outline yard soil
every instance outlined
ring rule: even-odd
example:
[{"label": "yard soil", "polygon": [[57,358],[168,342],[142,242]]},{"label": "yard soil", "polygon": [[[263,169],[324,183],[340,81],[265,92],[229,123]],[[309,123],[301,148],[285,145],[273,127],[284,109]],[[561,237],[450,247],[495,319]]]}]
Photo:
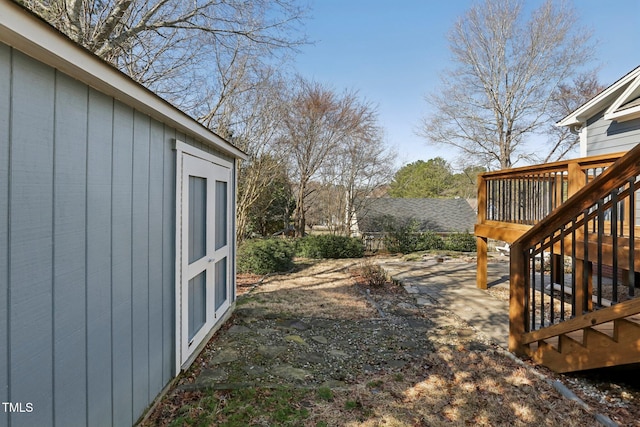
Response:
[{"label": "yard soil", "polygon": [[[358,273],[359,260],[330,260],[319,262],[298,262],[296,272],[264,277],[240,277],[238,305],[231,319],[213,338],[189,370],[183,374],[146,421],[145,425],[184,425],[189,420],[205,420],[208,425],[237,425],[223,412],[235,389],[251,389],[269,395],[271,390],[295,390],[288,404],[304,415],[285,422],[273,421],[272,414],[256,412],[245,425],[361,426],[436,426],[465,425],[505,426],[596,426],[595,413],[603,414],[622,426],[640,426],[639,394],[632,388],[612,382],[610,378],[592,381],[579,376],[559,376],[539,367],[517,363],[453,313],[435,303],[417,306],[415,299],[400,286],[389,283],[379,288],[371,288]],[[589,404],[591,411],[563,397],[533,370],[564,383]],[[216,400],[215,410],[209,410],[200,403],[205,397]]]}]

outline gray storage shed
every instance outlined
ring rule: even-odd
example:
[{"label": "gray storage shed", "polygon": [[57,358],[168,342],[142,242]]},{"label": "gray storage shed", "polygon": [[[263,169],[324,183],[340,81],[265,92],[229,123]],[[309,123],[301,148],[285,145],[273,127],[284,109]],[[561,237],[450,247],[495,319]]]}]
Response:
[{"label": "gray storage shed", "polygon": [[131,426],[182,368],[187,367],[210,336],[230,314],[235,304],[235,203],[237,159],[245,157],[241,151],[104,62],[13,2],[1,1],[0,6],[0,403],[0,426]]}]

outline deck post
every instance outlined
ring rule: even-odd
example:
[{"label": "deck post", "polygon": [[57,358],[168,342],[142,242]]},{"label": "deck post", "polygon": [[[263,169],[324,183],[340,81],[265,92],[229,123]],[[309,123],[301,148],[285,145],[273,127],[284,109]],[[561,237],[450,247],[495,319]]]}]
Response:
[{"label": "deck post", "polygon": [[509,350],[517,355],[525,355],[525,349],[522,343],[522,337],[525,332],[525,325],[526,277],[528,274],[528,262],[525,258],[522,247],[519,243],[515,243],[511,246],[510,255],[510,286],[509,309]]},{"label": "deck post", "polygon": [[567,166],[568,166],[568,186],[567,193],[568,197],[570,197],[577,192],[586,185],[587,177],[585,172],[577,161],[570,161]]},{"label": "deck post", "polygon": [[477,272],[476,279],[478,288],[486,290],[487,288],[487,266],[488,262],[487,258],[488,247],[487,243],[488,239],[484,237],[477,237]]},{"label": "deck post", "polygon": [[[477,288],[482,289],[487,289],[487,262],[488,241],[487,237],[483,237],[477,236],[477,272],[476,276]],[[487,205],[487,184],[486,180],[482,174],[478,175],[477,208],[477,224],[482,224],[486,221]]]}]

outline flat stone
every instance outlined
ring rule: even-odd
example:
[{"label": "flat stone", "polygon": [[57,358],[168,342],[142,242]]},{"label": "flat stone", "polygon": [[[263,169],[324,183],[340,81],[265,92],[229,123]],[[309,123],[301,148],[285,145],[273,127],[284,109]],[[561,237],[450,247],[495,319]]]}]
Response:
[{"label": "flat stone", "polygon": [[260,366],[245,366],[243,369],[245,373],[249,375],[249,376],[256,377],[263,375],[266,371],[266,369]]},{"label": "flat stone", "polygon": [[229,328],[228,333],[231,335],[241,334],[245,334],[251,332],[251,329],[245,326],[239,325],[234,325]]},{"label": "flat stone", "polygon": [[419,306],[427,306],[434,305],[434,304],[430,299],[426,298],[418,297],[416,300],[416,304]]},{"label": "flat stone", "polygon": [[291,328],[298,330],[303,331],[307,330],[311,328],[311,326],[299,320],[295,319],[284,319],[278,321],[277,324],[278,327]]},{"label": "flat stone", "polygon": [[284,378],[298,380],[304,380],[311,375],[309,372],[303,369],[293,367],[289,365],[281,365],[273,368],[272,371],[274,375]]},{"label": "flat stone", "polygon": [[404,287],[405,291],[409,294],[419,294],[420,292],[420,290],[416,287],[409,285],[404,285]]},{"label": "flat stone", "polygon": [[316,342],[322,344],[328,344],[328,339],[322,336],[315,336],[311,337],[311,339]]},{"label": "flat stone", "polygon": [[413,305],[408,303],[402,302],[398,304],[397,307],[404,309],[408,309],[409,310],[417,308]]},{"label": "flat stone", "polygon": [[228,378],[228,373],[223,369],[204,369],[199,375],[196,381],[196,384],[207,387],[212,385],[216,383],[225,382]]},{"label": "flat stone", "polygon": [[387,365],[392,368],[397,369],[404,367],[407,363],[406,361],[398,360],[391,360],[387,362]]},{"label": "flat stone", "polygon": [[315,364],[323,363],[325,360],[325,356],[320,353],[302,353],[298,358],[299,361],[305,363],[317,363]]},{"label": "flat stone", "polygon": [[335,357],[340,358],[346,358],[350,356],[345,352],[338,350],[330,350],[329,354]]},{"label": "flat stone", "polygon": [[210,365],[217,365],[221,364],[234,362],[239,359],[239,355],[235,350],[227,349],[221,349],[219,353],[215,354],[210,361]]},{"label": "flat stone", "polygon": [[289,335],[284,337],[285,341],[296,343],[300,345],[308,346],[308,344],[301,336],[297,335]]},{"label": "flat stone", "polygon": [[288,347],[284,346],[259,346],[257,352],[262,355],[265,357],[272,358],[274,358],[286,352]]}]

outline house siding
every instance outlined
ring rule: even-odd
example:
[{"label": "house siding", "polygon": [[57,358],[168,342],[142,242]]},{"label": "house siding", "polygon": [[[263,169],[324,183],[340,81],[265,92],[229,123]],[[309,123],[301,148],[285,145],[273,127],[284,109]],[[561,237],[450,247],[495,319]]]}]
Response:
[{"label": "house siding", "polygon": [[604,110],[587,121],[587,156],[592,156],[627,151],[640,142],[640,119],[636,119],[623,122],[614,122],[604,119]]},{"label": "house siding", "polygon": [[175,374],[175,189],[176,157],[173,147],[175,138],[232,162],[233,159],[208,146],[20,52],[0,43],[0,302],[0,401],[34,405],[32,412],[11,414],[0,410],[0,426],[73,426],[132,425]]}]

